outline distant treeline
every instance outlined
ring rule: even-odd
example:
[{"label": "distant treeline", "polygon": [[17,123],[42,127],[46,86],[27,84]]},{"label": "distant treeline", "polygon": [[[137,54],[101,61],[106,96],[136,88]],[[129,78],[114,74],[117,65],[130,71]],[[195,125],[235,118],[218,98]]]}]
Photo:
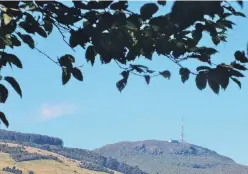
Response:
[{"label": "distant treeline", "polygon": [[[1,170],[3,171],[15,174],[23,174],[23,171],[19,169],[17,169],[14,165],[11,169],[11,167],[5,167]],[[29,171],[28,174],[34,174],[34,172],[33,171]]]},{"label": "distant treeline", "polygon": [[51,137],[45,135],[33,134],[22,133],[13,131],[8,131],[0,129],[0,140],[5,140],[18,142],[22,143],[24,142],[36,144],[43,145],[47,144],[50,145],[59,146],[63,146],[63,140],[59,138]]},{"label": "distant treeline", "polygon": [[[23,173],[20,169],[16,169],[16,168],[14,165],[12,168],[8,167],[3,168],[2,171],[3,171],[15,174],[23,174]],[[32,172],[32,174],[33,174],[33,173]]]},{"label": "distant treeline", "polygon": [[44,155],[36,153],[30,153],[25,150],[22,146],[18,146],[16,147],[14,146],[12,147],[5,144],[0,144],[0,152],[6,153],[10,155],[16,162],[26,161],[41,160],[54,160],[59,162],[63,162],[60,159],[55,156],[51,155]]}]

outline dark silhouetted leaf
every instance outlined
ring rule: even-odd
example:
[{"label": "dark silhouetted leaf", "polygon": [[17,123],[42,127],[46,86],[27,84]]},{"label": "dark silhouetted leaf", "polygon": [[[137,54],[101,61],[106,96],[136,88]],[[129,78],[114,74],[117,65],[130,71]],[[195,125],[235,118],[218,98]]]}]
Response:
[{"label": "dark silhouetted leaf", "polygon": [[85,54],[86,60],[91,62],[92,66],[94,65],[96,53],[93,45],[89,45],[91,46],[88,46]]},{"label": "dark silhouetted leaf", "polygon": [[124,71],[120,74],[123,76],[123,79],[127,80],[129,76],[129,71]]},{"label": "dark silhouetted leaf", "polygon": [[82,2],[77,0],[74,0],[72,1],[75,7],[81,9],[88,9],[87,5],[83,3]]},{"label": "dark silhouetted leaf", "polygon": [[52,20],[49,18],[45,18],[44,21],[44,25],[43,26],[46,31],[48,34],[48,35],[52,32],[53,28]]},{"label": "dark silhouetted leaf", "polygon": [[71,55],[69,54],[67,54],[65,55],[60,58],[59,57],[59,62],[61,67],[65,67],[69,70],[71,70],[73,67],[72,63],[76,62],[75,61],[75,58]]},{"label": "dark silhouetted leaf", "polygon": [[248,60],[245,55],[245,53],[240,51],[236,51],[234,54],[236,60],[240,61],[242,63],[247,63],[248,61]]},{"label": "dark silhouetted leaf", "polygon": [[127,83],[127,80],[123,79],[119,81],[116,83],[116,86],[120,92],[124,89]]},{"label": "dark silhouetted leaf", "polygon": [[6,38],[1,38],[1,41],[2,39],[5,44],[6,45],[12,48],[13,48],[13,44],[11,40],[12,39]]},{"label": "dark silhouetted leaf", "polygon": [[67,68],[62,68],[62,83],[63,85],[67,84],[71,77],[71,73],[69,72]]},{"label": "dark silhouetted leaf", "polygon": [[156,2],[160,5],[165,6],[166,4],[166,0],[159,0]]},{"label": "dark silhouetted leaf", "polygon": [[184,84],[189,78],[190,72],[188,68],[180,68],[179,74],[181,75],[181,80]]},{"label": "dark silhouetted leaf", "polygon": [[114,24],[115,26],[119,26],[126,25],[127,19],[126,18],[126,14],[122,12],[118,11],[113,14]]},{"label": "dark silhouetted leaf", "polygon": [[146,69],[147,73],[154,73],[155,71],[147,69],[147,71]]},{"label": "dark silhouetted leaf", "polygon": [[227,27],[228,28],[233,29],[232,25],[236,25],[231,21],[227,20],[221,20],[220,23],[221,24]]},{"label": "dark silhouetted leaf", "polygon": [[213,69],[210,71],[209,71],[208,75],[208,79],[212,81],[213,81],[219,85],[225,90],[229,84],[229,80],[230,74],[227,68],[222,65],[223,66],[219,66],[221,65],[217,66],[217,68]]},{"label": "dark silhouetted leaf", "polygon": [[71,35],[69,41],[70,46],[73,48],[79,45],[80,41],[79,42],[80,37],[79,33],[76,31],[71,31]]},{"label": "dark silhouetted leaf", "polygon": [[224,14],[220,16],[223,18],[224,18],[228,17],[232,15],[231,13],[222,13]]},{"label": "dark silhouetted leaf", "polygon": [[223,74],[221,79],[219,79],[219,83],[223,90],[224,88],[224,90],[228,87],[229,83],[229,78],[228,74],[223,75],[225,74]]},{"label": "dark silhouetted leaf", "polygon": [[207,82],[206,75],[205,77],[204,73],[200,72],[201,73],[197,74],[195,81],[196,81],[196,85],[199,90],[202,90],[206,88]]},{"label": "dark silhouetted leaf", "polygon": [[22,64],[19,58],[16,56],[12,54],[6,54],[4,57],[5,60],[10,63],[15,65],[15,66],[19,68],[23,68]]},{"label": "dark silhouetted leaf", "polygon": [[43,28],[39,27],[37,27],[36,33],[37,33],[41,36],[45,38],[47,38],[47,34]]},{"label": "dark silhouetted leaf", "polygon": [[207,66],[200,66],[196,68],[197,71],[206,70],[211,70],[211,68]]},{"label": "dark silhouetted leaf", "polygon": [[37,26],[35,27],[31,25],[30,25],[26,22],[20,22],[19,25],[22,29],[24,29],[27,33],[34,34],[36,30]]},{"label": "dark silhouetted leaf", "polygon": [[165,78],[166,78],[170,79],[171,75],[170,71],[166,70],[162,72],[160,72],[160,76],[161,75]]},{"label": "dark silhouetted leaf", "polygon": [[217,37],[221,40],[219,41],[227,42],[226,38],[228,38],[224,35],[220,35]]},{"label": "dark silhouetted leaf", "polygon": [[243,74],[236,70],[232,69],[229,71],[230,76],[241,77],[245,77]]},{"label": "dark silhouetted leaf", "polygon": [[71,72],[76,79],[80,81],[83,81],[83,77],[82,73],[78,68],[74,67]]},{"label": "dark silhouetted leaf", "polygon": [[208,83],[210,88],[211,88],[214,93],[219,94],[220,87],[219,84],[218,84],[212,80],[208,79]]},{"label": "dark silhouetted leaf", "polygon": [[232,13],[236,16],[246,17],[247,16],[243,13],[239,12],[236,12]]},{"label": "dark silhouetted leaf", "polygon": [[9,123],[4,113],[0,111],[0,118],[3,123],[4,123],[7,128],[9,127]]},{"label": "dark silhouetted leaf", "polygon": [[0,84],[0,103],[5,103],[8,97],[8,90],[4,85]]},{"label": "dark silhouetted leaf", "polygon": [[217,50],[213,48],[209,48],[203,47],[203,50],[202,51],[209,55],[212,55],[217,53],[218,51]]},{"label": "dark silhouetted leaf", "polygon": [[6,81],[9,83],[20,96],[22,99],[22,91],[18,83],[14,78],[9,76],[5,76],[4,79]]},{"label": "dark silhouetted leaf", "polygon": [[245,67],[245,66],[238,63],[234,61],[234,62],[231,63],[231,66],[236,69],[244,71],[248,69]]},{"label": "dark silhouetted leaf", "polygon": [[192,37],[197,43],[201,40],[202,36],[202,32],[197,30],[193,30],[195,31],[192,31]]},{"label": "dark silhouetted leaf", "polygon": [[158,7],[155,3],[146,3],[148,4],[144,4],[140,9],[140,13],[143,19],[150,19],[153,15],[154,14],[158,11],[159,8]]},{"label": "dark silhouetted leaf", "polygon": [[208,31],[211,37],[217,37],[218,33],[216,27],[211,21],[208,20],[206,21],[205,22],[204,30]]},{"label": "dark silhouetted leaf", "polygon": [[243,6],[243,0],[237,0],[237,2],[242,8]]},{"label": "dark silhouetted leaf", "polygon": [[17,46],[21,46],[21,42],[19,40],[15,35],[11,35],[11,38],[10,38],[13,45],[19,47]]},{"label": "dark silhouetted leaf", "polygon": [[126,10],[128,7],[128,1],[118,1],[120,2],[116,2],[110,5],[110,8],[113,10]]},{"label": "dark silhouetted leaf", "polygon": [[225,10],[226,9],[230,12],[234,13],[236,10],[231,6],[224,6]]},{"label": "dark silhouetted leaf", "polygon": [[26,34],[22,34],[19,32],[18,31],[18,35],[23,41],[25,43],[32,49],[34,49],[35,45],[34,46],[34,41],[31,36]]},{"label": "dark silhouetted leaf", "polygon": [[124,71],[120,74],[123,76],[123,79],[122,79],[116,83],[116,86],[120,92],[124,89],[127,83],[129,75],[129,71]]},{"label": "dark silhouetted leaf", "polygon": [[237,78],[231,77],[231,78],[241,89],[241,83]]},{"label": "dark silhouetted leaf", "polygon": [[212,37],[212,40],[215,45],[218,45],[221,41],[221,40],[217,35],[216,37]]},{"label": "dark silhouetted leaf", "polygon": [[[144,66],[136,65],[132,65],[131,63],[130,67],[134,70],[135,70],[139,73],[141,73],[146,72],[141,68],[144,68]],[[145,70],[147,68],[146,66]]]},{"label": "dark silhouetted leaf", "polygon": [[128,28],[132,30],[136,30],[140,28],[142,25],[142,20],[140,16],[141,15],[134,14],[130,15],[127,19],[127,24],[126,24]]},{"label": "dark silhouetted leaf", "polygon": [[75,59],[72,55],[68,54],[63,55],[68,58],[72,63],[75,63]]},{"label": "dark silhouetted leaf", "polygon": [[133,64],[130,66],[135,66],[140,68],[147,69],[148,69],[148,67],[143,65],[136,64],[134,65]]},{"label": "dark silhouetted leaf", "polygon": [[151,83],[150,82],[151,77],[149,75],[145,75],[144,77],[147,84]]}]

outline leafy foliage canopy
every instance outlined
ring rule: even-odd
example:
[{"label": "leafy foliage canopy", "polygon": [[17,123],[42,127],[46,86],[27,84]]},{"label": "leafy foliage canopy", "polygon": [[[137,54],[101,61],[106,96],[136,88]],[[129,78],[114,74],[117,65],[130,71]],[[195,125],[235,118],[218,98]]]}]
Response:
[{"label": "leafy foliage canopy", "polygon": [[[79,67],[75,66],[76,59],[71,55],[67,54],[62,56],[56,61],[38,49],[35,44],[34,36],[38,35],[46,39],[53,32],[59,32],[64,40],[70,48],[81,47],[86,50],[85,59],[93,66],[98,57],[102,64],[108,64],[112,61],[116,62],[123,71],[121,72],[122,79],[116,83],[117,88],[121,91],[126,87],[130,74],[138,75],[144,78],[148,85],[151,81],[152,77],[159,76],[170,79],[171,73],[166,69],[161,72],[153,70],[146,66],[142,65],[134,64],[135,60],[140,57],[151,60],[155,54],[165,57],[176,64],[179,68],[179,73],[184,84],[191,76],[194,76],[197,88],[201,90],[205,89],[208,85],[217,95],[221,89],[227,89],[230,80],[234,81],[241,89],[240,77],[245,77],[241,72],[248,69],[244,66],[248,61],[246,53],[240,49],[233,54],[234,59],[231,63],[213,64],[211,57],[218,52],[215,48],[199,45],[205,31],[212,40],[213,44],[218,45],[222,42],[227,42],[227,33],[235,24],[229,18],[234,16],[241,17],[245,17],[245,15],[237,10],[227,1],[178,1],[174,2],[171,12],[160,15],[156,15],[162,6],[166,6],[166,1],[162,1],[145,3],[140,9],[140,13],[136,13],[130,10],[128,1],[120,1],[116,2],[110,1],[73,1],[73,7],[60,2],[54,1],[0,1],[0,8],[1,24],[0,29],[0,69],[4,68],[8,65],[12,67],[22,68],[21,60],[17,56],[6,51],[6,48],[14,49],[25,44],[43,54],[57,65],[61,67],[62,79],[62,85],[67,84],[72,77],[83,82],[83,74]],[[6,82],[10,84],[18,94],[22,97],[22,91],[17,81],[11,76],[1,77],[0,92],[0,102],[5,103],[8,97],[8,90],[3,83]],[[199,65],[195,72],[186,67],[182,66],[180,62],[194,59],[199,61]],[[4,113],[0,112],[0,118],[7,127],[9,124]],[[244,1],[237,1],[241,7]],[[69,38],[65,37],[69,34]]]}]

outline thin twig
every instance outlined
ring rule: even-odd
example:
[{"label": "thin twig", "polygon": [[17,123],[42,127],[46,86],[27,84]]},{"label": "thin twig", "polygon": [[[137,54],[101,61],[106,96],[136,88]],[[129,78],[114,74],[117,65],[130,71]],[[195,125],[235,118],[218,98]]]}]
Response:
[{"label": "thin twig", "polygon": [[184,67],[180,64],[180,63],[176,61],[172,55],[167,55],[166,57],[170,59],[168,60],[170,60],[182,68]]},{"label": "thin twig", "polygon": [[[114,60],[119,67],[120,68],[126,70],[130,69],[128,68],[122,67],[117,60]],[[136,73],[132,71],[129,72],[137,76],[145,77],[147,74],[144,75]],[[150,75],[149,75],[152,79],[152,77],[156,77],[160,75],[159,72],[158,74]]]},{"label": "thin twig", "polygon": [[76,66],[76,68],[81,68],[85,65],[79,65],[81,66]]},{"label": "thin twig", "polygon": [[60,34],[61,34],[64,41],[71,49],[75,52],[75,51],[65,39],[66,37],[65,36],[57,25],[54,23],[54,25],[58,30]]},{"label": "thin twig", "polygon": [[135,75],[144,77],[144,75],[138,74],[132,71],[130,73],[134,74]]},{"label": "thin twig", "polygon": [[129,12],[129,14],[137,14],[127,9],[123,11]]},{"label": "thin twig", "polygon": [[188,59],[191,58],[193,58],[192,55],[188,55],[185,57],[181,58],[177,61],[178,63]]},{"label": "thin twig", "polygon": [[122,67],[117,60],[114,60],[119,67],[120,68],[126,70],[130,68],[128,68]]},{"label": "thin twig", "polygon": [[155,77],[160,76],[160,72],[159,74],[152,75],[149,77]]},{"label": "thin twig", "polygon": [[[60,66],[58,62],[54,61],[52,58],[42,51],[38,49],[38,48],[34,46],[34,50],[35,49],[40,53],[42,54],[50,60],[59,66]],[[19,35],[21,38],[23,41],[23,37],[20,35]],[[15,33],[18,35],[18,34],[16,31]],[[19,24],[18,27],[20,28]]]},{"label": "thin twig", "polygon": [[52,58],[42,51],[40,50],[36,47],[34,47],[38,52],[42,54],[50,60],[59,66],[60,66],[58,62],[54,61]]},{"label": "thin twig", "polygon": [[[173,62],[179,66],[179,67],[184,68],[180,63],[176,61],[172,55],[167,55],[166,57]],[[196,75],[198,74],[195,73],[190,71],[191,74]]]}]

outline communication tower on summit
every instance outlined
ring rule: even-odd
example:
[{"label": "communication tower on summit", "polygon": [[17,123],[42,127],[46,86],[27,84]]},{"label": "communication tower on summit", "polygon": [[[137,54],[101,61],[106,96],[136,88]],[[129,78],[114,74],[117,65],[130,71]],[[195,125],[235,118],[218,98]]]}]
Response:
[{"label": "communication tower on summit", "polygon": [[181,141],[183,144],[184,140],[184,127],[183,122],[183,118],[182,116],[182,120],[181,131]]}]

